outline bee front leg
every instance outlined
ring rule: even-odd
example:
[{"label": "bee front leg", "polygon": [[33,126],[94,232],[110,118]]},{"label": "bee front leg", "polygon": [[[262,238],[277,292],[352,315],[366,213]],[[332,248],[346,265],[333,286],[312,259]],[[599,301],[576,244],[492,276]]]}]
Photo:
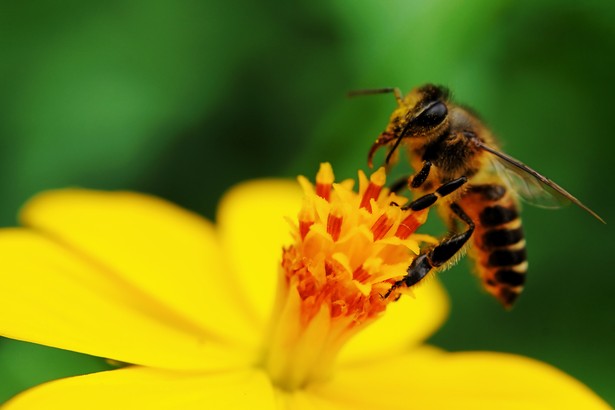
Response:
[{"label": "bee front leg", "polygon": [[405,176],[400,178],[390,185],[389,190],[394,193],[398,194],[405,188],[409,188],[411,189],[420,187],[425,181],[429,175],[431,169],[432,163],[429,161],[425,161],[420,171],[412,176]]},{"label": "bee front leg", "polygon": [[421,281],[432,269],[441,267],[455,256],[463,247],[467,242],[473,233],[475,225],[471,218],[467,215],[459,205],[455,203],[451,203],[450,208],[457,217],[458,217],[468,226],[466,230],[462,232],[445,239],[439,244],[434,247],[423,252],[416,258],[412,262],[407,271],[407,275],[400,280],[394,283],[391,288],[382,296],[386,298],[396,289],[402,286],[410,287]]},{"label": "bee front leg", "polygon": [[431,161],[425,161],[420,171],[413,176],[411,182],[409,182],[409,186],[412,188],[419,188],[426,180],[429,175],[431,168],[432,164]]}]

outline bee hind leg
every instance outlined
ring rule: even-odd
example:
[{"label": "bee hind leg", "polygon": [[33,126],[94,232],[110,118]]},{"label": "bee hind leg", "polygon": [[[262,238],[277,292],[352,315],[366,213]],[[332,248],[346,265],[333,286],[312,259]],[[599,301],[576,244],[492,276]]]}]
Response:
[{"label": "bee hind leg", "polygon": [[408,267],[406,276],[394,283],[390,289],[383,295],[385,299],[396,289],[402,286],[410,287],[420,282],[423,278],[427,276],[432,269],[439,268],[453,258],[463,247],[467,242],[473,233],[475,225],[471,218],[467,215],[459,205],[451,202],[450,207],[454,214],[468,226],[466,230],[443,240],[438,245],[423,252],[419,256],[413,260],[412,264]]}]

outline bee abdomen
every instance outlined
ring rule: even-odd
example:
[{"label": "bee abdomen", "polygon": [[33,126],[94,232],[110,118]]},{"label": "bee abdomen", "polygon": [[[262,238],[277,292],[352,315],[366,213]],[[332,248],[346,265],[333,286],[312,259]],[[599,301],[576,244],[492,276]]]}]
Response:
[{"label": "bee abdomen", "polygon": [[512,306],[522,291],[525,282],[527,267],[527,259],[524,235],[516,201],[503,185],[493,184],[475,185],[468,192],[463,202],[472,208],[477,227],[473,237],[473,244],[472,255],[476,262],[476,268],[486,290],[493,295],[506,307]]},{"label": "bee abdomen", "polygon": [[487,230],[483,233],[480,243],[476,243],[486,255],[476,261],[481,265],[477,268],[487,290],[499,299],[506,307],[511,307],[523,289],[525,283],[527,267],[527,257],[524,238],[520,218],[510,222],[510,227],[505,226]]}]

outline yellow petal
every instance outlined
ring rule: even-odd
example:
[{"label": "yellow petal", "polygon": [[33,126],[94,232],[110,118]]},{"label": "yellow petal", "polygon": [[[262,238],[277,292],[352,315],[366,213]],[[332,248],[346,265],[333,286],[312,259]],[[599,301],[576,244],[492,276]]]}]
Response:
[{"label": "yellow petal", "polygon": [[220,257],[219,245],[212,224],[202,218],[158,198],[129,192],[104,192],[72,189],[48,192],[38,195],[22,209],[21,218],[24,224],[42,232],[86,257],[91,264],[103,267],[162,303],[170,310],[180,314],[211,332],[217,332],[227,337],[242,336],[253,344],[257,334],[238,308],[235,296],[225,276],[226,269]]},{"label": "yellow petal", "polygon": [[280,390],[276,390],[277,402],[277,409],[298,410],[353,410],[353,408],[338,402],[326,400],[313,394],[308,393],[302,390],[288,391]]},{"label": "yellow petal", "polygon": [[301,207],[302,193],[297,183],[283,180],[261,180],[241,184],[226,194],[220,204],[217,221],[226,257],[232,266],[235,277],[237,291],[241,299],[247,302],[246,308],[253,316],[253,320],[262,325],[271,314],[278,278],[283,246],[291,242],[290,229],[285,217],[295,218]]},{"label": "yellow petal", "polygon": [[459,410],[494,409],[510,410],[579,409],[587,410],[611,408],[583,384],[553,367],[541,362],[520,356],[488,352],[445,353],[429,348],[421,348],[412,353],[369,364],[350,367],[339,371],[334,379],[328,383],[307,388],[311,393],[329,400],[344,403],[357,409],[421,409],[426,410],[455,409]]},{"label": "yellow petal", "polygon": [[85,257],[79,257],[64,247],[34,232],[20,228],[0,230],[0,335],[13,338],[127,362],[168,368],[189,369],[211,369],[235,367],[252,360],[247,349],[234,348],[181,316],[168,310],[156,300],[117,277],[115,273]]},{"label": "yellow petal", "polygon": [[448,297],[444,289],[436,279],[430,278],[423,283],[412,288],[413,295],[405,294],[396,302],[388,305],[385,314],[350,340],[340,353],[339,362],[344,363],[371,359],[375,357],[386,356],[403,352],[425,340],[443,324],[449,312],[449,304]]},{"label": "yellow petal", "polygon": [[220,409],[275,409],[275,399],[272,386],[268,379],[262,372],[245,370],[235,372],[206,375],[183,373],[176,373],[140,367],[134,367],[53,381],[31,389],[19,395],[5,405],[4,410],[83,410],[135,409],[164,410],[176,409],[187,410]]}]

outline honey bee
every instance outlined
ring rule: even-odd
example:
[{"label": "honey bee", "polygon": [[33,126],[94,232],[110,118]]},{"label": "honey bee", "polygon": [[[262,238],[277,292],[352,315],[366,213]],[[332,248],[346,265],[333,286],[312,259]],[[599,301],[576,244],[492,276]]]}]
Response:
[{"label": "honey bee", "polygon": [[388,125],[376,140],[368,153],[368,163],[371,168],[374,154],[381,146],[388,146],[388,151],[385,162],[388,168],[399,159],[399,145],[404,145],[415,174],[405,180],[398,188],[406,185],[419,196],[403,208],[418,211],[425,209],[437,202],[440,212],[448,223],[452,233],[434,246],[422,251],[407,269],[407,274],[393,285],[383,297],[388,297],[394,289],[404,286],[410,287],[418,283],[433,270],[443,269],[453,263],[469,241],[469,254],[474,260],[477,273],[485,290],[494,296],[507,308],[512,306],[523,289],[527,270],[526,245],[519,213],[519,198],[536,205],[556,206],[566,202],[572,202],[604,223],[602,218],[557,184],[521,162],[500,151],[493,135],[472,110],[452,102],[447,88],[428,84],[413,90],[404,97],[397,88],[356,91],[352,95],[383,93],[393,93],[398,105],[392,114]]}]

